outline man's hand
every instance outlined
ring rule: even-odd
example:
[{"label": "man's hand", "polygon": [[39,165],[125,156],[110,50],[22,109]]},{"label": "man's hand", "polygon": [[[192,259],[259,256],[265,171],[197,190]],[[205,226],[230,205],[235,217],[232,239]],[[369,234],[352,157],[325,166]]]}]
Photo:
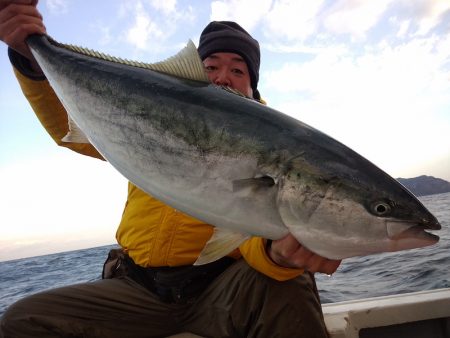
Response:
[{"label": "man's hand", "polygon": [[267,252],[272,261],[281,266],[291,268],[303,268],[311,272],[318,272],[325,273],[330,275],[336,271],[342,260],[331,260],[315,254],[304,247],[290,234],[281,239],[273,241],[267,249]]},{"label": "man's hand", "polygon": [[38,0],[0,0],[0,39],[10,47],[18,52],[30,60],[32,68],[37,71],[41,71],[35,60],[25,41],[28,36],[32,34],[46,34],[46,30],[44,25],[42,16],[39,12],[36,7]]}]

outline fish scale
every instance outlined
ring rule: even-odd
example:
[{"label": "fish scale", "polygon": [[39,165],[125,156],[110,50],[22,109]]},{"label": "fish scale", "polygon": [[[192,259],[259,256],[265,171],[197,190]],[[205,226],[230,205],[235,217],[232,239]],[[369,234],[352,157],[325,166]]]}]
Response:
[{"label": "fish scale", "polygon": [[[192,43],[175,56],[161,63],[158,72],[86,53],[55,43],[44,36],[32,36],[26,41],[73,122],[71,130],[81,129],[79,140],[68,134],[65,138],[77,142],[90,142],[125,177],[146,192],[177,209],[216,227],[215,233],[202,252],[197,263],[204,264],[226,255],[251,236],[259,236],[274,240],[279,239],[290,233],[308,249],[324,257],[334,259],[421,247],[436,243],[439,237],[424,230],[439,230],[440,224],[415,196],[390,176],[348,147],[316,129],[269,107],[206,82],[202,63]],[[171,69],[167,75],[162,69]]]}]

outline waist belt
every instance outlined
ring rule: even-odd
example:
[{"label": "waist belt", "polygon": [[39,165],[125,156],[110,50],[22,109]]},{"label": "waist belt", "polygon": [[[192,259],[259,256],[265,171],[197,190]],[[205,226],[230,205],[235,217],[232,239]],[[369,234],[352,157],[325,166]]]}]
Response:
[{"label": "waist belt", "polygon": [[131,258],[119,249],[113,249],[110,252],[104,266],[102,278],[113,278],[127,276],[157,295],[161,301],[168,303],[186,303],[194,301],[207,287],[213,280],[230,266],[236,260],[230,257],[224,257],[214,262],[199,266],[159,267],[149,267],[145,268],[135,264]]}]

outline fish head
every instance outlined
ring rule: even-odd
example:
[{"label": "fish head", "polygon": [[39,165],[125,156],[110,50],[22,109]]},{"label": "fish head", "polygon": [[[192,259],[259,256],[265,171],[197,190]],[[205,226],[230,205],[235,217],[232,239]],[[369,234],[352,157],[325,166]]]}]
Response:
[{"label": "fish head", "polygon": [[330,259],[339,259],[382,252],[390,252],[428,246],[438,242],[439,237],[426,231],[441,229],[438,221],[416,197],[397,181],[380,170],[371,168],[372,172],[363,174],[359,171],[348,174],[349,170],[336,170],[332,173],[319,170],[304,162],[299,166],[291,166],[290,170],[280,179],[277,205],[282,220],[299,242],[313,252]]}]

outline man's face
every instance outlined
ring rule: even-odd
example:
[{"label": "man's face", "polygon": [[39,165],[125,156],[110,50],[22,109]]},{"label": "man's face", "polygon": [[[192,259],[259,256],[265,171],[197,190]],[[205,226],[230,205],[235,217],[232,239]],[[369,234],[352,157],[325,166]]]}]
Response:
[{"label": "man's face", "polygon": [[247,65],[243,58],[237,54],[231,53],[218,52],[211,55],[204,59],[203,63],[209,80],[216,85],[227,86],[238,91],[247,96],[253,97],[253,91],[251,87],[251,81]]}]

